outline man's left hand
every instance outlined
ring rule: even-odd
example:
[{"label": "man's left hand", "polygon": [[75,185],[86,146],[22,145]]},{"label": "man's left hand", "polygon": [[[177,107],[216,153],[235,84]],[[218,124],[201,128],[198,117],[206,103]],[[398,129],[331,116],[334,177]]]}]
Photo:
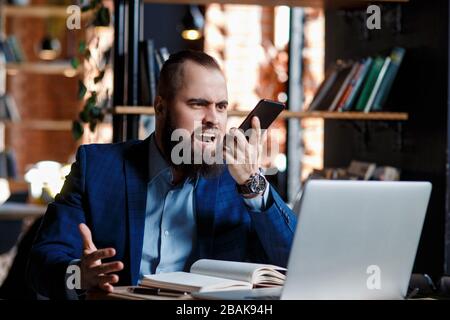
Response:
[{"label": "man's left hand", "polygon": [[251,133],[248,142],[245,135],[239,128],[232,128],[225,138],[224,149],[224,156],[230,173],[238,185],[242,185],[249,179],[252,174],[259,172],[261,165],[261,160],[263,148],[263,143],[266,137],[267,130],[262,135],[259,118],[253,116]]}]

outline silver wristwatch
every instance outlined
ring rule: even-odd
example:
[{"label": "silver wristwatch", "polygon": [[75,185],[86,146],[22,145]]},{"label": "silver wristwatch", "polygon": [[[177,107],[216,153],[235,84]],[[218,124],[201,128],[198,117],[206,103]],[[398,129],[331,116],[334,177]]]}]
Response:
[{"label": "silver wristwatch", "polygon": [[267,186],[267,181],[260,171],[256,173],[252,174],[249,178],[244,184],[240,185],[237,186],[238,192],[243,195],[256,195],[263,194]]}]

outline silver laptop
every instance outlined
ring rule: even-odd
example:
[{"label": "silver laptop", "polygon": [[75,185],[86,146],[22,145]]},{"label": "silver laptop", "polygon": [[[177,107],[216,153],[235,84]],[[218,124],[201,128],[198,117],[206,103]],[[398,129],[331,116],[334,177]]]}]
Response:
[{"label": "silver laptop", "polygon": [[390,299],[403,299],[406,295],[431,191],[431,184],[427,182],[396,182],[311,180],[307,183],[301,201],[297,227],[288,263],[288,272],[283,288],[272,288],[202,293],[195,294],[196,297],[204,299]]}]

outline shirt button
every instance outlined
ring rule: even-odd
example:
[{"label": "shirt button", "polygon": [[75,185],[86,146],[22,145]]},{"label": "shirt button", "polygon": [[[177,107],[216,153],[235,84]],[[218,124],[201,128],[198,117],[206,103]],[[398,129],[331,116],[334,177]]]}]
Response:
[{"label": "shirt button", "polygon": [[165,236],[169,236],[169,231],[167,230],[165,230],[164,233]]}]

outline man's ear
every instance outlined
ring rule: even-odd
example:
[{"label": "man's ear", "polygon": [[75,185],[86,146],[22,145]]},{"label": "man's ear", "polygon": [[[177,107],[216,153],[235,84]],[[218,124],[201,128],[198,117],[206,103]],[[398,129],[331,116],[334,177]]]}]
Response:
[{"label": "man's ear", "polygon": [[157,96],[155,99],[154,107],[156,116],[157,115],[159,115],[163,113],[164,105],[164,101],[162,97],[161,96]]}]

